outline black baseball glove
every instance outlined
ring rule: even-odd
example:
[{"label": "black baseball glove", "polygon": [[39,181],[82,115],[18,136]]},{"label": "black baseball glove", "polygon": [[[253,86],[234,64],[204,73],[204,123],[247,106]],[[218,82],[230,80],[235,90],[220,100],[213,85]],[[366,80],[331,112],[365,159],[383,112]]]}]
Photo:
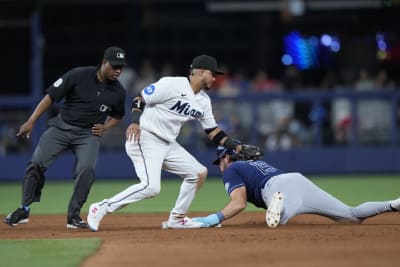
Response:
[{"label": "black baseball glove", "polygon": [[242,160],[258,160],[262,158],[263,154],[264,154],[262,149],[260,147],[252,145],[241,145],[240,155]]}]

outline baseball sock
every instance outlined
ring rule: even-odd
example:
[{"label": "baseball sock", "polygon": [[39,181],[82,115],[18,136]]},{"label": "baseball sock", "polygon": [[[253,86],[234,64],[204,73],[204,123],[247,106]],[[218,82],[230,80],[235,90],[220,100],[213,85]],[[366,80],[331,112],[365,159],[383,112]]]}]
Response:
[{"label": "baseball sock", "polygon": [[194,198],[195,197],[197,184],[195,183],[191,183],[183,180],[178,197],[176,201],[175,206],[171,212],[170,216],[170,220],[176,217],[181,217],[182,215],[184,216],[187,212]]}]

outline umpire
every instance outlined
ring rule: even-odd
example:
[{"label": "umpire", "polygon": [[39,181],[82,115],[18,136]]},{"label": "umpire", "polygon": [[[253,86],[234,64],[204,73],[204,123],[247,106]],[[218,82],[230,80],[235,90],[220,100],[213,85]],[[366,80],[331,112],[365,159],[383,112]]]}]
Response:
[{"label": "umpire", "polygon": [[29,221],[30,207],[31,202],[40,202],[41,191],[45,182],[44,172],[64,150],[71,150],[76,157],[76,161],[73,174],[74,182],[74,189],[68,207],[67,228],[88,228],[87,223],[80,218],[80,211],[86,200],[95,179],[95,168],[100,146],[100,138],[104,132],[117,124],[125,114],[125,90],[117,79],[126,63],[126,54],[124,50],[118,47],[110,47],[105,50],[101,64],[97,66],[80,67],[70,70],[57,80],[47,89],[47,93],[37,106],[31,116],[20,128],[17,136],[28,138],[38,118],[51,107],[53,102],[59,102],[64,99],[59,115],[50,120],[48,129],[42,135],[25,172],[23,183],[23,189],[21,206],[7,216],[3,221],[8,225],[15,226]]}]

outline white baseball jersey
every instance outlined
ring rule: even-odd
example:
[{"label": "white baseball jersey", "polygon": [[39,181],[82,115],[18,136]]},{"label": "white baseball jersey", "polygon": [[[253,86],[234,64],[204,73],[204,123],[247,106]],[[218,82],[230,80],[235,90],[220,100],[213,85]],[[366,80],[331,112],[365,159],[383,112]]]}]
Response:
[{"label": "white baseball jersey", "polygon": [[161,169],[177,175],[183,179],[179,194],[174,207],[170,214],[171,219],[186,214],[198,188],[198,183],[200,176],[205,178],[208,169],[199,162],[184,148],[176,140],[183,123],[194,119],[199,120],[204,130],[217,127],[212,111],[210,98],[204,91],[194,94],[188,79],[184,77],[165,77],[150,85],[142,90],[142,96],[146,102],[146,106],[140,118],[141,131],[139,140],[127,140],[125,145],[127,153],[133,163],[140,182],[129,187],[105,201],[107,202],[107,212],[113,212],[130,203],[135,202],[158,195],[161,189]]},{"label": "white baseball jersey", "polygon": [[143,89],[141,94],[147,104],[141,116],[140,121],[141,128],[157,136],[161,139],[168,142],[174,141],[179,134],[182,125],[187,121],[196,119],[200,122],[203,129],[209,129],[218,127],[212,111],[211,101],[207,93],[202,90],[198,93],[194,94],[187,77],[165,77]]}]

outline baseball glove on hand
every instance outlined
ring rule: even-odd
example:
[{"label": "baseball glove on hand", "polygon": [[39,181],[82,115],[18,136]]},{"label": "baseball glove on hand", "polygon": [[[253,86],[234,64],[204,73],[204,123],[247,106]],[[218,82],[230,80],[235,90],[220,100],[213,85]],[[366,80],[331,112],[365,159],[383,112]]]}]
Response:
[{"label": "baseball glove on hand", "polygon": [[260,147],[251,145],[241,145],[240,156],[241,154],[242,160],[257,160],[262,158],[263,154],[264,154],[262,149]]}]

